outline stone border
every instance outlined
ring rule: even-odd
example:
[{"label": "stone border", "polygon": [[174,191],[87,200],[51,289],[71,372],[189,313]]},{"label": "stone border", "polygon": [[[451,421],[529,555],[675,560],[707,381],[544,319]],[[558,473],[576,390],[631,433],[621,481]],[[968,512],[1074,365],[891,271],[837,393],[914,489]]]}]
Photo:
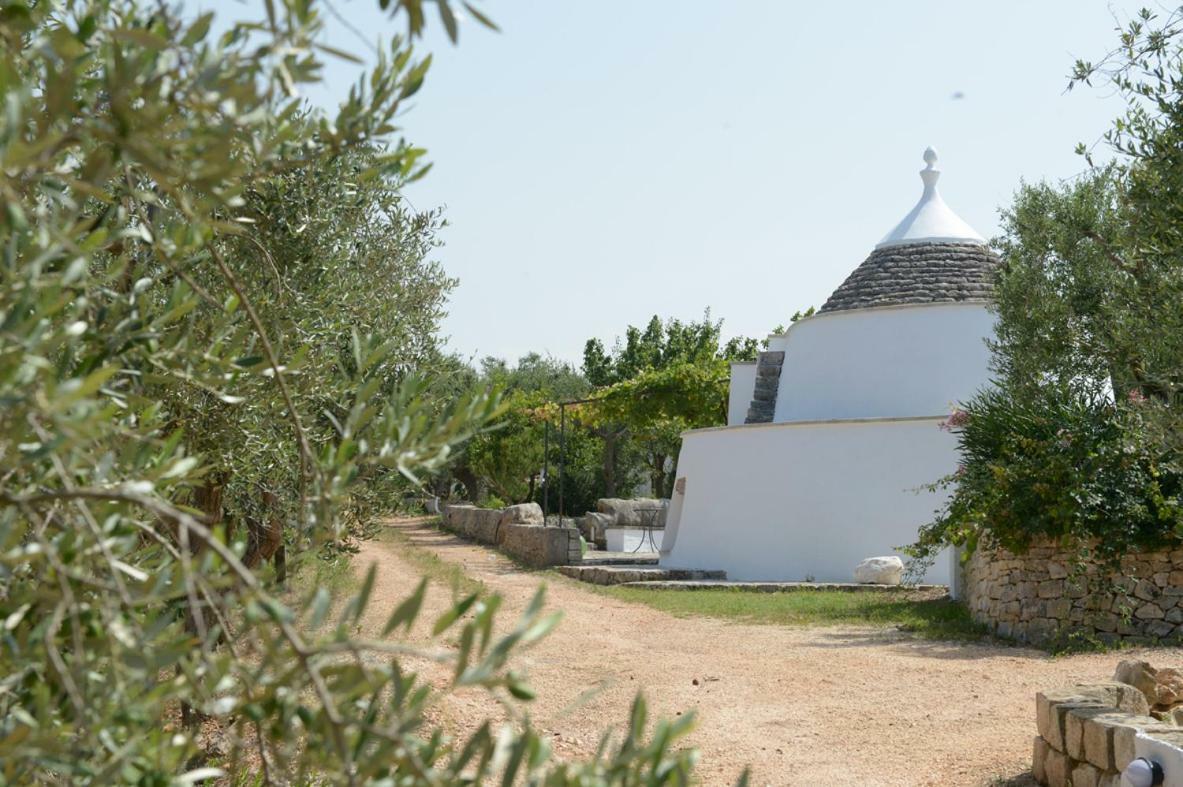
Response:
[{"label": "stone border", "polygon": [[[1053,691],[1041,692],[1036,695],[1036,717],[1038,734],[1034,739],[1032,774],[1037,782],[1048,787],[1120,787],[1122,772],[1133,759],[1144,755],[1149,741],[1176,747],[1183,743],[1183,730],[1152,717],[1146,696],[1135,687],[1123,683],[1110,682],[1075,686]],[[1173,763],[1161,763],[1170,770],[1183,769],[1183,764],[1176,757]]]},{"label": "stone border", "polygon": [[671,591],[730,590],[741,592],[769,593],[835,591],[855,593],[898,593],[902,595],[915,596],[921,595],[936,598],[947,596],[948,588],[943,585],[896,585],[843,583],[740,581],[703,579],[699,580],[659,580],[644,582],[628,583],[632,586]]},{"label": "stone border", "polygon": [[1119,644],[1146,645],[1183,641],[1183,549],[1148,551],[1124,556],[1119,574],[1105,574],[1097,564],[1086,565],[1083,573],[1073,574],[1074,556],[1049,540],[1034,544],[1020,556],[999,547],[980,545],[970,557],[962,573],[962,595],[973,619],[1000,636],[1041,645],[1074,633],[1111,645]]},{"label": "stone border", "polygon": [[545,524],[541,509],[536,503],[509,506],[503,509],[483,509],[470,505],[445,505],[441,524],[445,529],[479,543],[497,547],[510,556],[531,567],[541,568],[550,566],[576,564],[582,560],[582,545],[578,530],[572,526],[553,526]]}]

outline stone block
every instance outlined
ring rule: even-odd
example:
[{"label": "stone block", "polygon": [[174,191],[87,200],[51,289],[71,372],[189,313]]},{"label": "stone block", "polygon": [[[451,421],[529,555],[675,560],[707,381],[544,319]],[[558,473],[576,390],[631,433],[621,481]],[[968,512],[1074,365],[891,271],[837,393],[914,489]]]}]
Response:
[{"label": "stone block", "polygon": [[1092,625],[1099,631],[1104,632],[1115,632],[1120,622],[1119,618],[1116,614],[1109,612],[1104,612],[1095,615],[1091,620]]},{"label": "stone block", "polygon": [[1131,714],[1110,712],[1096,715],[1085,721],[1083,734],[1084,752],[1084,759],[1103,771],[1111,771],[1116,768],[1114,753],[1114,730],[1127,723]]},{"label": "stone block", "polygon": [[571,539],[578,541],[578,532],[575,528],[522,524],[510,524],[505,526],[505,535],[502,546],[506,553],[532,567],[544,567],[558,565],[566,565],[572,562]]},{"label": "stone block", "polygon": [[530,502],[508,506],[502,510],[501,524],[543,524],[545,520],[541,507],[536,503]]},{"label": "stone block", "polygon": [[1135,584],[1133,594],[1135,597],[1144,601],[1152,601],[1157,598],[1160,594],[1158,587],[1151,581],[1145,579],[1141,579]]},{"label": "stone block", "polygon": [[604,498],[596,501],[596,512],[608,514],[614,517],[617,525],[626,526],[651,526],[664,527],[669,505],[669,499],[630,499]]},{"label": "stone block", "polygon": [[1045,613],[1048,618],[1059,620],[1066,620],[1072,609],[1072,605],[1070,600],[1065,598],[1055,600],[1051,600],[1046,603]]},{"label": "stone block", "polygon": [[1117,770],[1121,772],[1136,757],[1135,750],[1135,739],[1138,732],[1143,731],[1154,735],[1180,732],[1177,728],[1173,727],[1149,716],[1136,716],[1130,715],[1122,725],[1115,725],[1112,732],[1113,740],[1114,763]]},{"label": "stone block", "polygon": [[1034,737],[1033,747],[1032,774],[1036,782],[1042,785],[1047,784],[1046,771],[1046,760],[1049,749],[1047,742],[1040,735]]},{"label": "stone block", "polygon": [[1140,620],[1160,620],[1165,618],[1165,613],[1156,603],[1147,603],[1138,607],[1134,613],[1134,617]]},{"label": "stone block", "polygon": [[1047,580],[1038,584],[1037,589],[1037,596],[1042,599],[1057,598],[1063,595],[1064,589],[1064,584],[1063,580]]},{"label": "stone block", "polygon": [[1170,636],[1175,628],[1175,624],[1164,620],[1156,620],[1148,623],[1145,629],[1147,634],[1154,639],[1164,639]]},{"label": "stone block", "polygon": [[1102,701],[1078,693],[1048,694],[1040,692],[1037,696],[1037,728],[1049,745],[1058,751],[1067,752],[1066,731],[1066,717],[1069,711],[1076,709],[1095,709],[1108,710],[1113,708]]},{"label": "stone block", "polygon": [[1045,765],[1044,769],[1047,787],[1070,787],[1071,771],[1071,761],[1066,754],[1049,747],[1044,761]]},{"label": "stone block", "polygon": [[[1084,707],[1075,707],[1068,709],[1064,717],[1064,732],[1065,746],[1064,751],[1074,760],[1083,761],[1087,759],[1085,749],[1085,729],[1089,722],[1097,718],[1112,714],[1113,710],[1112,706],[1103,705]],[[1111,744],[1111,732],[1108,738]]]},{"label": "stone block", "polygon": [[1072,787],[1099,787],[1102,772],[1094,766],[1086,762],[1077,764],[1072,770],[1071,779]]},{"label": "stone block", "polygon": [[1122,787],[1122,778],[1120,773],[1116,772],[1110,772],[1102,775],[1099,783],[1099,787]]}]

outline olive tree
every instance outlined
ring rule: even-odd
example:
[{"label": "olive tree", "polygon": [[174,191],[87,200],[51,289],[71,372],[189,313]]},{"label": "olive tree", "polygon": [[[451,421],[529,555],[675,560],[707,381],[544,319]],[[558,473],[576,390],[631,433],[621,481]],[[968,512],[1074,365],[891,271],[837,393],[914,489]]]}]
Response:
[{"label": "olive tree", "polygon": [[[0,160],[0,570],[0,782],[16,784],[191,784],[220,777],[267,784],[442,784],[526,780],[536,783],[685,783],[693,755],[669,749],[688,722],[661,725],[647,738],[644,704],[637,702],[629,730],[588,762],[557,764],[516,703],[531,695],[509,658],[555,624],[538,597],[514,627],[493,627],[498,598],[462,597],[431,628],[452,645],[423,653],[452,664],[450,683],[439,690],[405,667],[409,648],[397,640],[360,641],[352,635],[374,587],[372,568],[351,601],[336,609],[323,587],[289,605],[248,564],[249,540],[231,533],[216,497],[241,480],[243,500],[262,489],[287,498],[273,504],[309,548],[338,537],[360,484],[388,472],[411,478],[444,464],[459,443],[490,423],[500,407],[495,396],[465,395],[441,413],[415,371],[447,281],[421,263],[434,218],[409,215],[397,201],[398,186],[423,171],[421,151],[396,139],[395,116],[423,82],[427,66],[409,46],[433,8],[454,37],[457,11],[449,1],[380,0],[405,26],[333,116],[306,111],[299,88],[320,78],[322,2],[265,0],[257,18],[212,36],[213,16],[135,0],[15,0],[0,7]],[[460,742],[427,723],[442,690],[481,686],[508,701],[513,725],[486,724]],[[423,601],[422,585],[389,614],[383,637],[410,627]],[[335,213],[347,218],[354,193],[368,195],[337,235],[328,224]],[[383,298],[394,308],[423,309],[421,317],[382,318]],[[386,290],[357,292],[377,275],[392,277]],[[308,244],[309,226],[324,234]]]}]

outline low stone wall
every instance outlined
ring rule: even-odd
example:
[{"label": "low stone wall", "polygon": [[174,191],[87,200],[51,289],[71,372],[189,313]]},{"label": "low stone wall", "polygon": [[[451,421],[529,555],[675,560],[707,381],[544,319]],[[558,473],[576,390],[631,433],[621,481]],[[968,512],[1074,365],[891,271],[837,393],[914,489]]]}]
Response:
[{"label": "low stone wall", "polygon": [[501,547],[506,553],[532,567],[545,567],[557,565],[569,565],[578,563],[583,559],[579,531],[572,527],[559,527],[525,524],[511,524],[506,526],[504,537]]},{"label": "low stone wall", "polygon": [[481,509],[468,505],[450,505],[445,507],[443,515],[443,523],[446,529],[464,537],[486,544],[494,544],[502,513],[501,509]]},{"label": "low stone wall", "polygon": [[535,504],[522,504],[499,509],[482,509],[467,504],[445,506],[442,522],[445,529],[483,544],[497,546],[510,555],[528,565],[538,567],[578,563],[583,558],[578,529],[570,526],[548,526],[544,524],[541,509]]},{"label": "low stone wall", "polygon": [[1047,543],[1035,545],[1021,556],[997,547],[980,546],[971,556],[963,572],[962,593],[972,617],[999,635],[1041,645],[1070,633],[1080,633],[1111,645],[1121,642],[1140,645],[1183,640],[1183,549],[1151,551],[1125,556],[1118,575],[1104,575],[1096,565],[1087,566],[1084,572],[1073,574],[1074,557],[1058,546]]},{"label": "low stone wall", "polygon": [[1127,661],[1120,663],[1113,682],[1079,685],[1036,694],[1036,719],[1038,734],[1034,740],[1032,772],[1037,783],[1051,787],[1120,787],[1122,772],[1137,758],[1153,759],[1166,773],[1165,785],[1178,784],[1183,777],[1183,730],[1170,722],[1174,701],[1163,703],[1164,691],[1168,699],[1177,700],[1180,674],[1177,670],[1155,670],[1143,662]]}]

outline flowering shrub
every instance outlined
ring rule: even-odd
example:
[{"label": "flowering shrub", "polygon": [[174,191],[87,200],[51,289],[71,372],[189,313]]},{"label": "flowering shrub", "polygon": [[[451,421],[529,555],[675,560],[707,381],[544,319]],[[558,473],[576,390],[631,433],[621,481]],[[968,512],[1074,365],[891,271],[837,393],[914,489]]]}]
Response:
[{"label": "flowering shrub", "polygon": [[1165,408],[1145,401],[1137,406],[1119,406],[1103,395],[1071,390],[1046,389],[1037,396],[1018,397],[997,389],[982,393],[940,426],[956,434],[962,461],[957,470],[936,486],[952,488],[952,497],[934,521],[923,528],[913,554],[928,559],[949,543],[973,548],[984,534],[1011,551],[1022,552],[1037,538],[1050,538],[1092,544],[1101,559],[1115,560],[1129,550],[1164,545],[1183,534],[1183,511],[1180,507],[1183,477],[1180,454],[1155,430]]}]

